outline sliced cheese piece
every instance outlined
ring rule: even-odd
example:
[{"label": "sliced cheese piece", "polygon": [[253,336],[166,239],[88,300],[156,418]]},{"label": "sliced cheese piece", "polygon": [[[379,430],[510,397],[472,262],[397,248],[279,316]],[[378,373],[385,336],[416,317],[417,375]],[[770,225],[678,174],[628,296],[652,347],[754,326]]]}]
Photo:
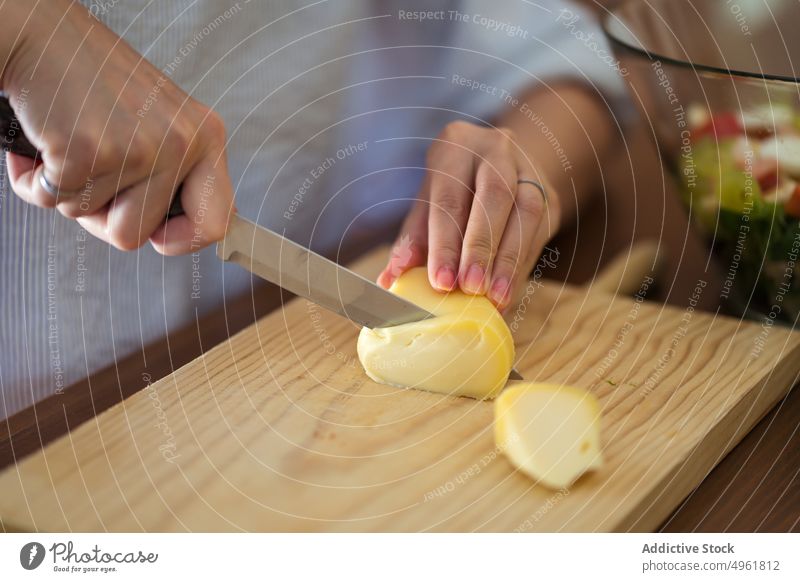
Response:
[{"label": "sliced cheese piece", "polygon": [[425,268],[420,267],[410,270],[396,280],[389,290],[436,315],[423,321],[385,328],[362,329],[358,339],[357,349],[359,358],[368,376],[375,381],[396,386],[417,388],[434,392],[484,399],[494,398],[504,387],[514,361],[514,346],[512,337],[507,325],[495,307],[486,297],[468,295],[459,291],[439,293],[430,286]]},{"label": "sliced cheese piece", "polygon": [[546,486],[556,489],[568,488],[586,471],[598,469],[603,465],[600,443],[600,404],[592,394],[574,387],[550,384],[521,382],[512,382],[495,402],[495,439],[498,447],[518,469]]}]

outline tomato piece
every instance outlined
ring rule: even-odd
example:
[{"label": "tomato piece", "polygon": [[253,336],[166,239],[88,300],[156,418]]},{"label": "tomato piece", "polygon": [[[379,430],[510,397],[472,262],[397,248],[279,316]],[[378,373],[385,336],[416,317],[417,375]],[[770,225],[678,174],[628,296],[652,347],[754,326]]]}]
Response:
[{"label": "tomato piece", "polygon": [[706,123],[695,130],[695,140],[707,136],[714,135],[718,140],[722,138],[738,136],[744,133],[739,117],[731,112],[713,113]]},{"label": "tomato piece", "polygon": [[753,176],[758,183],[762,192],[767,192],[777,187],[779,180],[779,176],[777,164],[774,160],[765,159],[754,162],[752,168]]}]

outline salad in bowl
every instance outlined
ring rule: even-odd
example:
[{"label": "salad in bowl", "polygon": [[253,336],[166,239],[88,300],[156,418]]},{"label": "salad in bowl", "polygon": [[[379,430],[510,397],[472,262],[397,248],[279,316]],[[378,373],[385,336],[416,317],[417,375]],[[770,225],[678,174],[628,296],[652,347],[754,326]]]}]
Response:
[{"label": "salad in bowl", "polygon": [[698,225],[714,246],[725,275],[722,291],[723,298],[731,298],[740,306],[776,318],[793,320],[800,311],[800,277],[795,276],[800,248],[800,113],[787,105],[772,104],[743,111],[710,111],[703,105],[691,105],[687,114],[691,144],[691,156],[680,156],[679,174],[685,204]]},{"label": "salad in bowl", "polygon": [[795,0],[774,0],[767,9],[764,3],[741,4],[735,12],[726,3],[713,0],[627,0],[606,15],[603,25],[626,75],[632,99],[637,103],[648,127],[652,128],[660,155],[677,182],[683,202],[697,228],[708,241],[710,251],[724,275],[719,300],[731,312],[767,320],[796,323],[800,313],[800,167],[800,63],[800,37],[791,28],[800,18],[800,3]]}]

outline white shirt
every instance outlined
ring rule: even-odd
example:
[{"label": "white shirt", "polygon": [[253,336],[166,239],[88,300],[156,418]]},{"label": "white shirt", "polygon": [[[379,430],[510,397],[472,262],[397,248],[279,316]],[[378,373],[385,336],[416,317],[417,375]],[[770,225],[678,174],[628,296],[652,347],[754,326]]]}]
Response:
[{"label": "white shirt", "polygon": [[[359,1],[221,0],[215,1],[97,0],[89,4],[94,13],[194,97],[219,111],[227,123],[229,164],[240,214],[326,253],[386,229],[402,217],[416,193],[421,178],[427,145],[449,120],[464,119],[483,124],[508,106],[506,96],[518,97],[532,85],[572,76],[607,92],[618,90],[617,72],[599,57],[597,49],[608,50],[592,21],[573,6],[555,0],[487,2],[474,1]],[[90,237],[75,222],[23,203],[9,189],[3,158],[0,203],[0,417],[4,417],[58,391],[156,339],[183,327],[219,303],[223,295],[248,290],[251,276],[235,265],[222,265],[210,248],[194,256],[163,258],[148,246],[135,253],[122,253]],[[565,8],[580,16],[568,27]]]}]

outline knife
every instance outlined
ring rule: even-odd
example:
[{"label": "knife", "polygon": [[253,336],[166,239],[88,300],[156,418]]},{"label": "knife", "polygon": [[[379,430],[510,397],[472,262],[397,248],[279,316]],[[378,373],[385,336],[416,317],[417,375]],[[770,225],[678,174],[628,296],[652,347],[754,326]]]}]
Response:
[{"label": "knife", "polygon": [[398,296],[387,291],[371,281],[304,247],[279,234],[264,228],[238,215],[234,215],[230,224],[224,240],[217,244],[217,255],[220,259],[238,264],[256,275],[314,303],[369,328],[388,327],[413,322],[432,317],[431,313]]},{"label": "knife", "polygon": [[[262,227],[238,215],[234,215],[224,239],[217,246],[217,256],[224,261],[233,262],[264,279],[368,328],[388,327],[422,320],[433,316],[431,313],[382,288],[375,283],[277,233]],[[0,137],[3,149],[35,159],[40,155],[24,134],[7,98],[0,95]],[[180,186],[178,187],[167,217],[172,217],[183,213],[180,203]],[[512,369],[509,379],[522,379],[518,372]]]}]

